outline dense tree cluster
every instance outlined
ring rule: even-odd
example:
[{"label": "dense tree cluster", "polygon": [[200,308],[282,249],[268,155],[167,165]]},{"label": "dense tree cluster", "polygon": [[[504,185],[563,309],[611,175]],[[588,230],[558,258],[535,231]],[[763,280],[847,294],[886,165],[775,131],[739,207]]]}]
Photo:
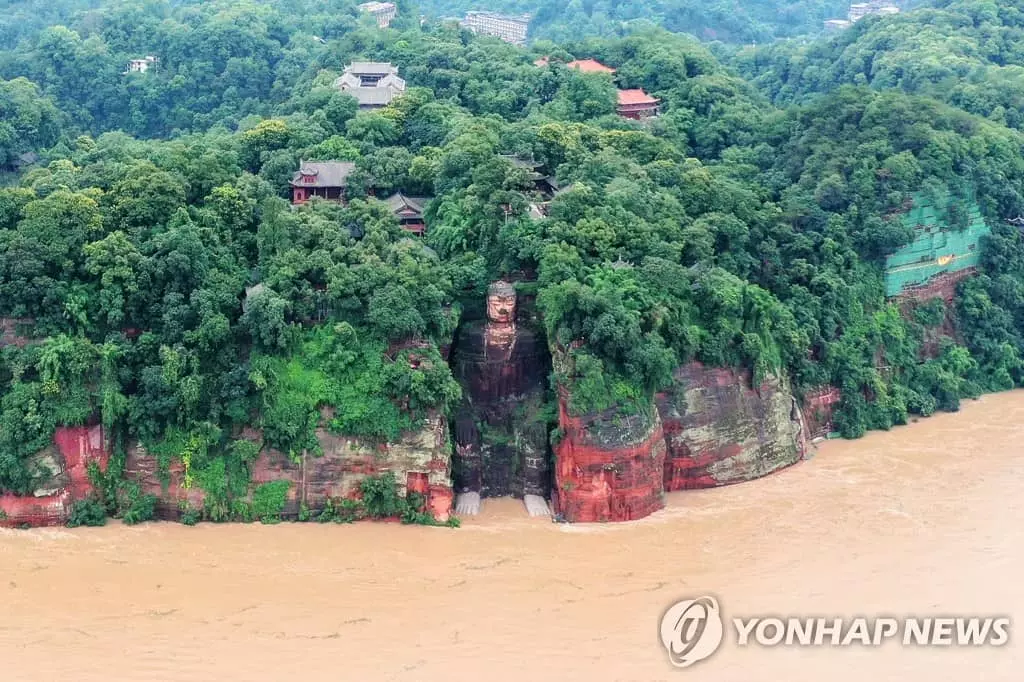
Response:
[{"label": "dense tree cluster", "polygon": [[[106,3],[65,9],[66,27],[27,28],[17,47],[0,53],[0,160],[8,186],[0,189],[0,318],[27,323],[38,342],[0,348],[0,490],[29,491],[34,477],[30,455],[46,445],[56,425],[102,421],[120,442],[138,438],[159,457],[186,457],[188,472],[209,491],[237,485],[252,455],[240,428],[257,425],[268,443],[286,452],[317,451],[316,428],[381,439],[394,438],[430,411],[449,411],[460,394],[443,355],[466,307],[479,303],[489,282],[502,275],[531,278],[549,344],[557,356],[552,382],[569,390],[572,410],[644,409],[679,364],[692,360],[788,377],[799,392],[830,384],[843,389],[837,425],[848,437],[958,405],[960,398],[1024,383],[1024,249],[1019,232],[1000,220],[1024,213],[1024,137],[1008,122],[936,93],[855,83],[784,108],[772,104],[693,39],[648,27],[617,39],[588,38],[526,50],[430,23],[379,30],[348,3]],[[912,197],[941,192],[979,204],[995,231],[983,245],[982,274],[963,284],[953,309],[928,301],[910,314],[885,301],[883,259],[914,237],[898,218]],[[352,60],[391,61],[409,83],[405,95],[377,111],[359,111],[354,98],[331,87],[344,66]],[[315,200],[299,208],[288,205],[288,183],[302,158],[354,161],[346,206]],[[426,238],[410,237],[379,198],[394,191],[429,197]],[[615,116],[615,87],[642,88],[662,100],[662,115],[643,124]],[[845,36],[808,47],[805,70],[824,69],[834,45],[900,24],[869,19]],[[617,69],[614,75],[571,72],[562,61],[593,57]],[[129,56],[159,54],[159,67],[144,74],[121,74]],[[950,312],[959,326],[931,351],[925,349]],[[538,173],[559,187],[553,198],[538,191]]]},{"label": "dense tree cluster", "polygon": [[[703,40],[745,44],[768,41],[776,38],[820,33],[825,19],[844,16],[850,3],[843,0],[798,0],[782,3],[765,0],[639,0],[628,2],[612,0],[501,0],[486,4],[486,9],[511,14],[531,14],[530,33],[531,38],[561,42],[572,40],[584,35],[619,37],[641,24],[655,24],[673,32],[692,34]],[[483,9],[482,4],[471,0],[423,0],[421,7],[435,16],[460,16],[467,10]]]},{"label": "dense tree cluster", "polygon": [[868,17],[831,39],[807,43],[789,41],[740,50],[735,58],[737,67],[779,104],[795,102],[848,85],[866,86],[877,90],[898,89],[908,93],[926,95],[1018,130],[1024,125],[1024,11],[1017,3],[971,0],[934,0],[918,10],[887,17]]}]

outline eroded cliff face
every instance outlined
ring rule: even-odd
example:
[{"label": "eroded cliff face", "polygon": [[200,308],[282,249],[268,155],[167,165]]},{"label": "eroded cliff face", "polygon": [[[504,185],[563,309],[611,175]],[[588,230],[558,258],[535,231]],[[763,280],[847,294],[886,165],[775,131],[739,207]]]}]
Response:
[{"label": "eroded cliff face", "polygon": [[657,396],[656,403],[662,420],[667,446],[664,481],[666,491],[720,486],[758,478],[802,460],[806,449],[803,418],[799,405],[783,382],[773,377],[755,387],[751,386],[749,372],[727,368],[710,368],[695,362],[676,368],[673,388]]},{"label": "eroded cliff face", "polygon": [[455,488],[459,492],[478,492],[482,497],[538,495],[546,498],[550,491],[550,472],[547,445],[547,427],[543,415],[546,386],[550,363],[546,344],[528,307],[520,305],[512,284],[497,281],[490,288],[487,303],[487,319],[465,323],[461,328],[453,358],[453,372],[464,390],[464,399],[456,418]]},{"label": "eroded cliff face", "polygon": [[552,498],[556,515],[567,522],[626,521],[644,517],[664,507],[663,485],[666,445],[659,415],[652,407],[649,414],[619,415],[613,410],[606,413],[578,416],[571,415],[564,395],[559,402],[559,436],[554,446],[556,491]]},{"label": "eroded cliff face", "polygon": [[[327,499],[359,498],[361,481],[368,476],[394,472],[404,495],[408,490],[423,495],[429,509],[439,521],[446,521],[450,515],[453,497],[450,472],[450,460],[446,420],[438,415],[425,420],[422,429],[405,434],[399,442],[375,444],[359,439],[332,434],[325,429],[318,429],[317,435],[323,454],[318,456],[306,452],[295,459],[270,447],[262,447],[257,458],[250,466],[250,494],[262,484],[282,480],[290,482],[284,518],[296,518],[303,505],[314,510],[322,508]],[[176,458],[166,472],[167,486],[163,485],[157,459],[139,446],[129,450],[125,468],[125,477],[139,482],[144,492],[158,496],[157,516],[164,519],[178,519],[186,505],[202,511],[205,495],[197,486],[184,487],[184,467]],[[242,436],[262,445],[262,435],[250,428]]]},{"label": "eroded cliff face", "polygon": [[98,426],[86,427],[60,427],[55,432],[52,447],[38,454],[32,464],[42,477],[38,486],[32,495],[19,496],[10,494],[0,495],[0,527],[43,526],[63,525],[67,522],[73,503],[86,497],[93,491],[88,476],[88,467],[91,462],[96,462],[102,469],[106,468],[109,458],[109,452],[102,428]]},{"label": "eroded cliff face", "polygon": [[559,404],[559,441],[554,445],[556,481],[555,511],[565,521],[623,521],[640,518],[662,508],[664,492],[726,485],[761,477],[801,460],[806,452],[805,424],[800,407],[784,382],[772,377],[757,386],[751,386],[749,372],[725,368],[710,368],[695,362],[676,368],[673,388],[657,396],[649,414],[622,415],[613,409],[601,414],[573,416],[567,408],[567,392]]}]

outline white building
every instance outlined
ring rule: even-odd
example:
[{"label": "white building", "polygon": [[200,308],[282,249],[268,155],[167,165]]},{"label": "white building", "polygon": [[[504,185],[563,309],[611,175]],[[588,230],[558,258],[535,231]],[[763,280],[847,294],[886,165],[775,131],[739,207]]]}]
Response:
[{"label": "white building", "polygon": [[146,56],[145,58],[130,60],[124,73],[146,73],[151,67],[155,67],[159,60],[154,56]]},{"label": "white building", "polygon": [[892,15],[900,12],[899,7],[886,0],[872,0],[865,2],[851,4],[848,15],[848,19],[851,23],[860,20],[865,16],[873,14],[886,15]]},{"label": "white building", "polygon": [[387,28],[392,20],[397,14],[397,9],[395,3],[391,2],[379,2],[375,1],[361,4],[358,7],[361,11],[372,15],[375,17],[380,28]]},{"label": "white building", "polygon": [[476,33],[493,36],[510,43],[518,45],[525,44],[530,15],[509,16],[487,11],[469,11],[461,21],[460,25]]}]

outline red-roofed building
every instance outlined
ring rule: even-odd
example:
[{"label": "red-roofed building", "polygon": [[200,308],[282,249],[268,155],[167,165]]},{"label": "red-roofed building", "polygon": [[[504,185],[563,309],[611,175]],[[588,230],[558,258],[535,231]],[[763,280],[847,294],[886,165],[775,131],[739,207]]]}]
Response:
[{"label": "red-roofed building", "polygon": [[618,98],[617,113],[622,117],[639,120],[658,115],[660,100],[649,95],[642,89],[627,89],[618,91]]},{"label": "red-roofed building", "polygon": [[582,60],[575,60],[567,63],[566,66],[569,68],[577,69],[585,73],[615,73],[615,69],[604,65],[593,59],[584,59]]},{"label": "red-roofed building", "polygon": [[538,67],[543,67],[547,66],[550,62],[549,56],[543,56],[532,63]]}]

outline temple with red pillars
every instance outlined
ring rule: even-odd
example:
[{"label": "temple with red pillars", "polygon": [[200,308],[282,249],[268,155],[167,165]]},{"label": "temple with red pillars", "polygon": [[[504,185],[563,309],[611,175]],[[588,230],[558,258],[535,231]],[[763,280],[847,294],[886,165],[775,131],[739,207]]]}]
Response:
[{"label": "temple with red pillars", "polygon": [[294,174],[290,184],[292,188],[292,205],[300,205],[313,198],[317,197],[344,203],[348,178],[355,169],[355,163],[339,161],[300,161],[300,168]]},{"label": "temple with red pillars", "polygon": [[618,101],[616,110],[619,116],[636,120],[641,120],[659,115],[660,100],[649,95],[642,89],[630,89],[618,90]]},{"label": "temple with red pillars", "polygon": [[403,230],[422,237],[426,231],[426,225],[424,219],[424,208],[431,197],[410,197],[398,192],[383,200],[394,214]]}]

